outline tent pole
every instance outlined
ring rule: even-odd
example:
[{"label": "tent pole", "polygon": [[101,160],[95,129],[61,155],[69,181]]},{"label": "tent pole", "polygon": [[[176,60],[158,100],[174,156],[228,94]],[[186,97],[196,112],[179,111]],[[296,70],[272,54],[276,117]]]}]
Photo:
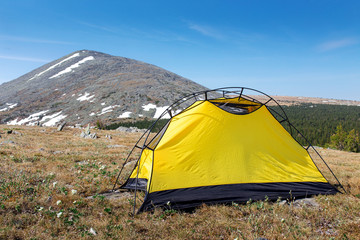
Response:
[{"label": "tent pole", "polygon": [[241,88],[241,90],[238,100],[239,102],[242,95],[244,88]]},{"label": "tent pole", "polygon": [[322,157],[315,148],[311,145],[312,148],[324,163],[330,171],[331,173],[335,178],[339,184],[342,189],[343,189],[346,194],[347,192],[336,176],[328,165]]}]

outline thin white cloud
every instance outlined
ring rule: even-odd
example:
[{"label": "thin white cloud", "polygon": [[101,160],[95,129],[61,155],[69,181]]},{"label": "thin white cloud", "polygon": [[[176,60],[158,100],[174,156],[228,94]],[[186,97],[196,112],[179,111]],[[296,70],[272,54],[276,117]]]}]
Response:
[{"label": "thin white cloud", "polygon": [[171,31],[167,31],[155,29],[146,29],[136,28],[126,25],[109,26],[99,25],[88,22],[77,20],[75,18],[74,22],[81,25],[86,26],[90,28],[114,34],[119,37],[120,36],[124,36],[128,38],[135,38],[138,40],[144,38],[150,39],[163,42],[181,42],[192,43],[194,42],[183,36]]},{"label": "thin white cloud", "polygon": [[177,42],[194,43],[194,42],[181,35],[179,35],[176,33],[169,31],[156,30],[148,31],[143,31],[136,29],[132,28],[131,31],[138,36],[142,36],[147,38],[149,39],[153,39],[157,41],[166,42]]},{"label": "thin white cloud", "polygon": [[359,41],[354,38],[344,38],[344,39],[329,41],[323,43],[318,46],[318,48],[319,50],[324,52],[333,50],[357,44],[358,42]]},{"label": "thin white cloud", "polygon": [[213,27],[202,25],[197,24],[193,23],[188,23],[188,25],[189,29],[193,30],[201,34],[212,38],[219,39],[224,39],[225,37],[225,36],[215,29]]},{"label": "thin white cloud", "polygon": [[4,55],[0,55],[0,59],[11,60],[21,61],[36,62],[46,63],[50,61],[49,60],[36,58],[27,57],[19,56],[12,56]]},{"label": "thin white cloud", "polygon": [[0,40],[14,41],[25,42],[37,43],[52,44],[69,45],[75,44],[74,43],[62,41],[53,40],[43,39],[39,39],[26,37],[12,36],[4,35],[0,35]]},{"label": "thin white cloud", "polygon": [[117,29],[105,26],[98,25],[86,22],[81,21],[77,21],[79,24],[90,27],[91,28],[104,31],[112,33],[116,33],[118,32]]}]

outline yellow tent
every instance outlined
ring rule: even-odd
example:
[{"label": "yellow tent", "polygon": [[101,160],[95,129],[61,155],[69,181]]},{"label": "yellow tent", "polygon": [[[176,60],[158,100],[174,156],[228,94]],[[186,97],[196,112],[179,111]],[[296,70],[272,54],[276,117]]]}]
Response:
[{"label": "yellow tent", "polygon": [[139,211],[150,210],[155,206],[165,206],[177,209],[191,208],[205,203],[209,204],[239,202],[245,202],[250,199],[255,200],[267,199],[275,200],[279,198],[302,197],[320,194],[334,194],[339,191],[328,182],[315,165],[306,148],[300,145],[284,128],[268,109],[267,105],[241,94],[237,97],[232,94],[226,97],[219,96],[208,99],[207,91],[205,99],[196,101],[179,113],[172,117],[158,134],[142,146],[142,152],[134,169],[122,188],[146,191],[146,196]]}]

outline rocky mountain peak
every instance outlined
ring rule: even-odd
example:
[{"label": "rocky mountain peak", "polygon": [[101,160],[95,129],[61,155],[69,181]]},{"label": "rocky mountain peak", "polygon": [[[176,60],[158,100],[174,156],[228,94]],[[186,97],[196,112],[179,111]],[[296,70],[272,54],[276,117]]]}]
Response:
[{"label": "rocky mountain peak", "polygon": [[142,117],[151,117],[156,118],[175,100],[187,94],[197,91],[205,90],[206,88],[196,83],[164,69],[153,65],[132,59],[114,56],[99,52],[87,50],[80,50],[67,55],[40,67],[12,81],[0,85],[0,123],[33,125],[40,124],[51,126],[55,125],[61,121],[65,121],[72,124],[84,124],[100,120],[104,121],[131,117],[135,118]]}]

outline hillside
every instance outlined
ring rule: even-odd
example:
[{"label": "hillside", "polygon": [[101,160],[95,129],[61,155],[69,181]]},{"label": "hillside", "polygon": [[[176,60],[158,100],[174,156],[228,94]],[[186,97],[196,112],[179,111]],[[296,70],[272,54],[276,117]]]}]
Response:
[{"label": "hillside", "polygon": [[[272,96],[280,105],[285,106],[291,106],[301,104],[316,104],[331,105],[352,106],[360,106],[360,101],[350,100],[333,99],[325,98],[307,97],[303,97],[297,96],[299,97],[293,96]],[[262,100],[266,100],[266,98],[265,97],[261,95],[257,95],[256,98],[257,99],[261,101]]]},{"label": "hillside", "polygon": [[12,81],[0,85],[0,123],[22,124],[31,125],[41,124],[47,126],[53,126],[62,121],[72,124],[84,124],[98,120],[104,120],[119,119],[129,117],[158,117],[172,102],[186,94],[207,89],[194,82],[156,66],[128,58],[113,56],[95,51],[81,50],[73,53],[51,62]]},{"label": "hillside", "polygon": [[[46,128],[26,126],[14,126],[0,125],[0,159],[0,239],[179,239],[256,239],[260,238],[273,239],[357,239],[360,234],[359,224],[360,200],[360,153],[353,153],[317,148],[344,186],[348,193],[329,196],[317,196],[313,204],[285,203],[260,201],[243,204],[203,206],[190,213],[156,209],[154,213],[147,212],[131,217],[133,194],[125,193],[111,200],[99,194],[112,188],[120,167],[129,151],[141,133],[127,133],[115,131],[94,130],[100,138],[94,139],[84,139],[79,137],[80,129],[65,128],[61,133],[54,128]],[[14,130],[10,135],[6,132],[10,130]],[[113,136],[109,140],[108,135]]]}]

